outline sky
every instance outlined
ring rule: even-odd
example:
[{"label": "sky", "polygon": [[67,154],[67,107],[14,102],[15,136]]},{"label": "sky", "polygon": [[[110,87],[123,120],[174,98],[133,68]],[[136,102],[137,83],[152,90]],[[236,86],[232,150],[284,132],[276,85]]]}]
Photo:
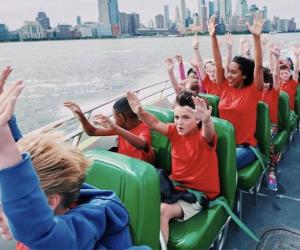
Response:
[{"label": "sky", "polygon": [[[67,23],[72,25],[76,25],[76,16],[82,16],[82,22],[98,21],[98,7],[97,0],[1,0],[0,17],[0,23],[4,23],[12,30],[22,27],[24,21],[34,21],[38,12],[42,9],[50,19],[50,24],[52,27],[56,27],[58,23]],[[147,2],[144,0],[118,0],[119,4],[119,11],[122,12],[130,13],[134,12],[140,14],[141,23],[147,26],[150,19],[155,20],[155,15],[164,13],[163,5],[169,5],[170,15],[171,20],[175,20],[175,8],[177,4],[180,9],[180,0],[148,0]],[[271,20],[274,15],[278,16],[282,19],[296,18],[297,28],[300,29],[300,0],[289,0],[285,5],[283,0],[248,0],[248,5],[255,4],[260,10],[264,6],[268,6],[268,16]],[[186,7],[190,9],[191,13],[198,12],[198,0],[186,0]],[[233,13],[235,13],[235,7],[237,0],[232,0]]]}]

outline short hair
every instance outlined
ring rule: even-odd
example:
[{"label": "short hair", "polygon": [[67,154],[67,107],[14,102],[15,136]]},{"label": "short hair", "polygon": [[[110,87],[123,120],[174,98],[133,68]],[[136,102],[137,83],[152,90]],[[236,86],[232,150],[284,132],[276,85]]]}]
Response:
[{"label": "short hair", "polygon": [[193,73],[194,74],[198,75],[197,74],[196,71],[192,68],[190,68],[187,73],[187,77],[188,76]]},{"label": "short hair", "polygon": [[213,64],[215,62],[211,61],[207,61],[204,66],[205,69],[207,65],[208,64]]},{"label": "short hair", "polygon": [[69,144],[65,142],[65,137],[60,133],[56,132],[47,133],[27,136],[18,141],[17,144],[20,152],[29,152],[33,166],[40,180],[40,186],[46,196],[56,194],[60,194],[62,197],[61,205],[65,208],[69,207],[74,202],[77,200],[80,190],[85,178],[87,169],[91,162],[92,161],[86,159],[82,152],[76,148],[72,148]]},{"label": "short hair", "polygon": [[263,70],[263,79],[265,83],[270,83],[270,90],[272,89],[273,85],[273,76],[269,68],[264,67],[262,68]]},{"label": "short hair", "polygon": [[114,106],[113,104],[113,109],[118,113],[126,117],[131,118],[138,118],[138,117],[132,110],[129,104],[127,97],[124,97],[115,102]]},{"label": "short hair", "polygon": [[239,69],[242,71],[242,75],[246,76],[245,80],[244,78],[244,85],[246,86],[250,86],[252,83],[254,79],[254,65],[255,67],[253,60],[248,59],[244,57],[239,56],[235,56],[232,61],[238,64],[239,64]]},{"label": "short hair", "polygon": [[286,70],[290,71],[290,67],[284,64],[282,65],[280,65],[279,70],[281,71],[282,70]]}]

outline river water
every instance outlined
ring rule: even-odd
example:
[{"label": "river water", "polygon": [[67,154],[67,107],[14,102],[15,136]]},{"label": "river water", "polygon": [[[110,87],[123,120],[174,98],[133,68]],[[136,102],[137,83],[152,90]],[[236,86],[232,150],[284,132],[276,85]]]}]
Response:
[{"label": "river water", "polygon": [[[62,106],[63,101],[72,101],[77,103],[82,107],[107,100],[115,96],[122,94],[126,91],[149,85],[166,80],[168,77],[164,61],[168,57],[174,57],[177,53],[182,55],[187,68],[190,60],[193,56],[193,50],[191,44],[192,37],[179,38],[175,37],[168,38],[141,38],[106,40],[89,40],[13,43],[0,43],[0,69],[7,65],[11,65],[14,70],[8,80],[23,79],[26,87],[18,101],[16,109],[16,113],[21,130],[25,134],[70,114],[70,111]],[[282,50],[282,57],[291,56],[291,44],[300,43],[300,33],[290,34],[284,34],[270,35],[268,40],[273,41],[279,40],[285,44]],[[200,51],[204,59],[212,58],[210,37],[204,35],[201,39]],[[241,36],[236,36],[234,41],[233,56],[238,53],[238,41]],[[222,46],[222,56],[225,56],[226,45]],[[176,67],[175,74],[179,75]],[[249,40],[252,41],[250,34]]]}]

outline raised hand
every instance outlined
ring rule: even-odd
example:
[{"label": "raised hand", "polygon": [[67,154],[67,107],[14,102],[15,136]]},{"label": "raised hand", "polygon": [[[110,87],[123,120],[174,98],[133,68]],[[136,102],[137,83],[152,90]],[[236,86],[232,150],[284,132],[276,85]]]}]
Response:
[{"label": "raised hand", "polygon": [[273,53],[276,57],[279,57],[280,55],[281,49],[283,45],[278,41],[277,42],[270,44],[269,49],[269,51]]},{"label": "raised hand", "polygon": [[245,38],[243,43],[242,44],[243,47],[246,54],[249,53],[250,53],[251,45],[248,39],[246,38]]},{"label": "raised hand", "polygon": [[242,36],[239,40],[239,42],[241,45],[247,40],[246,36]]},{"label": "raised hand", "polygon": [[171,72],[173,71],[175,63],[174,62],[171,58],[167,58],[165,61],[167,68],[168,71]]},{"label": "raised hand", "polygon": [[129,91],[127,93],[126,91],[126,96],[128,100],[130,106],[133,112],[137,114],[138,115],[142,110],[143,112],[143,108],[141,103],[137,96],[133,93]]},{"label": "raised hand", "polygon": [[198,49],[200,45],[200,40],[197,34],[197,32],[193,37],[192,41],[192,45],[194,49]]},{"label": "raised hand", "polygon": [[219,48],[220,50],[223,44],[225,39],[222,37],[217,37],[217,39]]},{"label": "raised hand", "polygon": [[207,23],[209,34],[211,37],[217,36],[216,35],[216,28],[217,24],[215,24],[215,15],[214,16],[213,14]]},{"label": "raised hand", "polygon": [[115,126],[115,124],[107,117],[101,114],[97,114],[99,115],[94,115],[93,118],[94,119],[93,123],[109,129],[113,130]]},{"label": "raised hand", "polygon": [[265,45],[267,44],[269,39],[269,35],[265,34],[262,34],[261,38],[261,42],[264,46]]},{"label": "raised hand", "polygon": [[299,56],[300,50],[300,46],[299,45],[295,45],[293,48],[294,55],[297,57]]},{"label": "raised hand", "polygon": [[0,95],[3,91],[3,86],[4,86],[6,81],[8,77],[12,71],[13,70],[10,66],[6,66],[2,71],[0,75]]},{"label": "raised hand", "polygon": [[1,141],[4,136],[2,137],[1,133],[4,126],[7,126],[7,124],[10,120],[13,114],[16,102],[18,97],[23,89],[22,80],[18,80],[16,81],[11,83],[3,92],[0,96],[0,135]]},{"label": "raised hand", "polygon": [[261,35],[264,24],[266,20],[263,20],[262,18],[263,14],[258,11],[253,13],[253,24],[251,27],[250,24],[247,22],[245,22],[250,32],[255,36],[259,37]]},{"label": "raised hand", "polygon": [[179,64],[182,64],[182,56],[180,55],[175,55],[175,58]]},{"label": "raised hand", "polygon": [[67,102],[69,101],[65,102],[64,101],[63,105],[71,110],[75,117],[76,116],[77,118],[84,115],[82,111],[78,105],[72,102]]},{"label": "raised hand", "polygon": [[210,105],[208,109],[207,106],[206,102],[202,99],[198,97],[192,97],[195,105],[195,109],[193,109],[187,106],[185,107],[187,110],[188,111],[194,115],[196,119],[200,120],[205,123],[205,122],[209,121],[209,120],[211,116],[212,111],[212,107]]},{"label": "raised hand", "polygon": [[233,45],[234,36],[230,33],[228,32],[229,33],[225,33],[225,39],[224,37],[225,42],[227,45],[228,46],[232,47]]},{"label": "raised hand", "polygon": [[198,68],[197,60],[194,58],[190,61],[191,66],[195,68]]}]

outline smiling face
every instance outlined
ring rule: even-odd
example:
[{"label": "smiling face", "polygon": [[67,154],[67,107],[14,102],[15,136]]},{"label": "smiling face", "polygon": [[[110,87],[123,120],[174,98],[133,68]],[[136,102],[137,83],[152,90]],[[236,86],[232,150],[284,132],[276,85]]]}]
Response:
[{"label": "smiling face", "polygon": [[209,62],[205,64],[205,68],[206,74],[210,75],[209,74],[209,70],[211,63],[209,63]]},{"label": "smiling face", "polygon": [[212,82],[216,82],[216,67],[215,65],[211,65],[208,70],[208,75],[210,79]]},{"label": "smiling face", "polygon": [[286,69],[281,69],[280,71],[280,75],[279,75],[281,80],[284,82],[288,82],[291,76],[291,74],[290,70]]},{"label": "smiling face", "polygon": [[2,209],[2,205],[0,203],[0,232],[2,236],[3,240],[8,241],[14,240],[13,239],[13,237],[10,231],[8,222],[7,218]]},{"label": "smiling face", "polygon": [[264,82],[263,86],[263,90],[266,94],[270,89],[271,84],[269,83]]},{"label": "smiling face", "polygon": [[185,109],[187,108],[177,105],[174,108],[174,122],[178,132],[180,136],[186,136],[192,134],[193,134],[198,131],[198,126],[199,120],[198,120],[190,113]]},{"label": "smiling face", "polygon": [[239,64],[235,62],[231,62],[228,68],[227,78],[229,83],[229,86],[231,86],[235,88],[240,88],[243,86],[244,78],[245,80],[246,76],[242,75],[242,71],[239,68]]}]

